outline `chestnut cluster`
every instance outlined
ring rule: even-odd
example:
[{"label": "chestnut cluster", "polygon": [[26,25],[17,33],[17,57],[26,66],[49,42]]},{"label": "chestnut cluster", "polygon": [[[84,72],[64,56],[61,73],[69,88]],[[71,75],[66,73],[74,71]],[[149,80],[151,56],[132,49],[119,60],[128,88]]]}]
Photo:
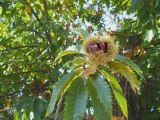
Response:
[{"label": "chestnut cluster", "polygon": [[107,62],[112,60],[118,52],[118,46],[114,43],[114,39],[110,36],[106,35],[104,36],[91,36],[89,37],[85,40],[84,41],[82,45],[82,49],[83,49],[88,61],[89,61],[90,64],[94,64],[98,66],[99,65],[103,65],[107,64]]},{"label": "chestnut cluster", "polygon": [[87,52],[89,53],[93,53],[97,52],[101,50],[104,52],[102,53],[107,53],[109,46],[107,42],[102,42],[100,43],[91,43],[87,48]]}]

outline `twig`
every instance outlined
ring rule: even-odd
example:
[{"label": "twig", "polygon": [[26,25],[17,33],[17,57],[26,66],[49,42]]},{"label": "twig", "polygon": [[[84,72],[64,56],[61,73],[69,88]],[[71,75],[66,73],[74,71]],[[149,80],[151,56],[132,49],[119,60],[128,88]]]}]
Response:
[{"label": "twig", "polygon": [[[50,30],[48,31],[47,32],[46,27],[40,19],[39,17],[33,9],[32,7],[31,7],[31,11],[34,16],[42,27],[45,28],[45,31],[44,31],[46,39],[49,45],[51,48],[50,44],[51,46],[53,41],[51,34],[50,35]],[[46,11],[46,15],[48,16],[47,9],[47,5],[46,1],[42,1],[44,2],[44,6]],[[51,59],[53,59],[53,55],[52,57],[51,53],[52,52],[51,49],[49,49],[49,55]],[[29,3],[27,1],[27,4],[31,6]],[[36,33],[37,33],[39,32],[33,31]],[[40,34],[38,34],[38,35],[39,35]]]},{"label": "twig", "polygon": [[49,71],[45,70],[31,70],[31,71],[19,72],[15,73],[18,74],[24,74],[36,72],[42,72],[47,73]]},{"label": "twig", "polygon": [[[46,0],[43,0],[43,4],[45,9],[46,17],[46,18],[49,23],[49,18],[47,5]],[[52,38],[50,33],[46,31],[45,33],[48,40],[51,45],[52,42]]]},{"label": "twig", "polygon": [[31,10],[31,11],[40,24],[42,26],[44,26],[40,19],[36,13],[33,9],[32,7]]},{"label": "twig", "polygon": [[49,21],[48,9],[47,6],[46,0],[43,0],[43,4],[45,9],[46,17],[47,21]]},{"label": "twig", "polygon": [[5,77],[13,75],[22,74],[29,74],[34,72],[38,72],[47,73],[50,71],[48,70],[30,70],[32,71],[19,72],[6,75],[4,75],[0,76],[1,77]]},{"label": "twig", "polygon": [[9,48],[14,49],[27,48],[37,48],[39,46],[35,45],[29,45],[27,46],[14,46]]},{"label": "twig", "polygon": [[64,92],[62,92],[59,102],[57,103],[57,107],[55,115],[55,120],[58,120],[58,117],[61,106],[63,100],[64,94]]},{"label": "twig", "polygon": [[20,31],[24,31],[33,32],[41,38],[44,39],[44,38],[41,33],[37,31],[32,29],[27,29],[29,30],[27,30],[25,29]]},{"label": "twig", "polygon": [[12,97],[16,94],[21,93],[19,92],[29,91],[26,89],[20,91],[16,91],[12,93],[5,94],[0,96],[1,99],[5,99],[9,97],[11,98]]},{"label": "twig", "polygon": [[[32,7],[31,10],[31,11],[37,20],[40,24],[41,26],[45,28],[44,24],[42,23],[40,19],[36,13],[33,9]],[[51,43],[52,45],[52,39],[51,34],[46,31],[45,30],[45,34],[47,39],[50,45]],[[29,4],[29,3],[28,2],[28,4]]]},{"label": "twig", "polygon": [[51,34],[46,31],[45,34],[47,39],[50,45],[51,43],[52,45],[52,39]]}]

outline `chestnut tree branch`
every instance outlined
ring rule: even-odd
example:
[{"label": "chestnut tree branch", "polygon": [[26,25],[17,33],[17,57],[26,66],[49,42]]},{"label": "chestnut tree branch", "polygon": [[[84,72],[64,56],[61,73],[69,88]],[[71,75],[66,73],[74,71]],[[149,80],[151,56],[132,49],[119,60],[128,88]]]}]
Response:
[{"label": "chestnut tree branch", "polygon": [[[36,13],[33,9],[32,7],[31,7],[31,11],[32,13],[35,17],[41,26],[45,28],[45,26],[41,21],[40,19]],[[47,39],[47,41],[50,43],[48,44],[52,44],[52,38],[50,33],[45,30],[45,35]],[[28,3],[30,6],[31,6],[31,5]]]},{"label": "chestnut tree branch", "polygon": [[27,91],[29,90],[25,89],[24,90],[12,92],[12,93],[5,94],[0,96],[1,99],[5,99],[9,97],[13,97],[16,93],[17,94],[21,92]]},{"label": "chestnut tree branch", "polygon": [[49,20],[48,9],[47,5],[46,0],[43,0],[44,10],[45,8],[46,18],[48,22]]},{"label": "chestnut tree branch", "polygon": [[60,99],[57,104],[57,107],[55,115],[55,120],[58,120],[59,113],[62,103],[64,96],[64,92],[62,92]]}]

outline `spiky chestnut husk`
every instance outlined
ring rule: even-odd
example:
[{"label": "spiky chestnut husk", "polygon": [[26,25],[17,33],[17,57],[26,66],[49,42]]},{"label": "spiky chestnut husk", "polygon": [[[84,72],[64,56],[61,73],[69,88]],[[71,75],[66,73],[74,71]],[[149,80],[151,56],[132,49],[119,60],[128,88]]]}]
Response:
[{"label": "spiky chestnut husk", "polygon": [[112,60],[118,52],[118,47],[114,42],[113,38],[107,35],[108,36],[101,37],[97,36],[93,36],[88,38],[84,41],[82,46],[85,53],[90,63],[98,65],[100,64],[103,65],[107,63],[107,62]]},{"label": "spiky chestnut husk", "polygon": [[46,100],[49,100],[51,96],[51,92],[49,91],[44,91],[42,95]]}]

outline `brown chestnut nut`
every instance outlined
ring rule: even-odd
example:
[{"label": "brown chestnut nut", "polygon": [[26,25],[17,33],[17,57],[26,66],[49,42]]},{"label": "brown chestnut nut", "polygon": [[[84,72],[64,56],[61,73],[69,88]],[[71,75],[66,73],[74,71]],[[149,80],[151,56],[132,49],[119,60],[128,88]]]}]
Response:
[{"label": "brown chestnut nut", "polygon": [[94,44],[90,44],[88,48],[88,52],[90,53],[94,53],[100,50],[98,47],[97,43],[92,43]]},{"label": "brown chestnut nut", "polygon": [[102,43],[98,43],[98,45],[101,51],[102,49],[104,53],[107,53],[108,48],[108,44],[105,42],[100,42]]}]

